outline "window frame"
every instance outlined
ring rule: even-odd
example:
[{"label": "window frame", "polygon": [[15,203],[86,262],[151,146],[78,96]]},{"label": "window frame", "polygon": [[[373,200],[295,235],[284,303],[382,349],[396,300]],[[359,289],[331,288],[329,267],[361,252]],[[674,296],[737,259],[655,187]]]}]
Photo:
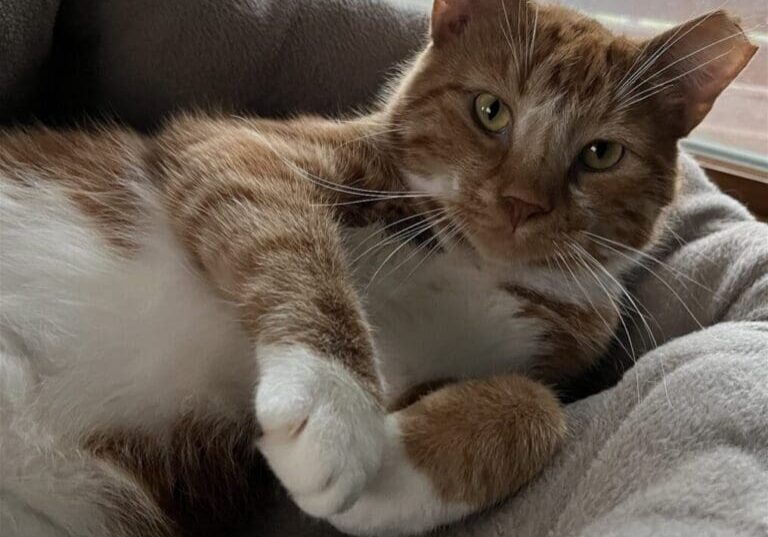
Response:
[{"label": "window frame", "polygon": [[742,203],[759,219],[768,223],[768,182],[751,179],[742,175],[731,173],[714,168],[705,161],[697,158],[711,180],[725,193],[736,199]]}]

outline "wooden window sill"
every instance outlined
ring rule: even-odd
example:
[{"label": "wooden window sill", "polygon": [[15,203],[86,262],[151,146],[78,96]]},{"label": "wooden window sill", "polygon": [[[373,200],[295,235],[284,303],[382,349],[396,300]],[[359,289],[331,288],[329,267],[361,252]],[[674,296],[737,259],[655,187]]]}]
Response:
[{"label": "wooden window sill", "polygon": [[720,188],[724,192],[730,195],[744,204],[754,214],[761,220],[768,222],[768,179],[762,180],[758,177],[748,177],[731,173],[718,169],[710,163],[709,166],[705,159],[699,159],[700,164],[704,167],[708,175]]}]

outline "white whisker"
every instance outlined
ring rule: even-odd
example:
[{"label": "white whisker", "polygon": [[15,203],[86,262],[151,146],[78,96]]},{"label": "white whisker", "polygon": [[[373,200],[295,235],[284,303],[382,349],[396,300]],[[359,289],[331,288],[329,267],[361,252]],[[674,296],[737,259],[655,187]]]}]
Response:
[{"label": "white whisker", "polygon": [[658,345],[656,339],[650,326],[640,310],[638,302],[632,294],[619,282],[617,278],[610,273],[603,265],[582,246],[574,241],[573,246],[579,250],[588,260],[592,260],[596,267],[600,269],[605,274],[616,284],[623,294],[628,300],[630,305],[640,318],[651,342],[654,348]]},{"label": "white whisker", "polygon": [[672,273],[679,279],[684,279],[710,293],[714,292],[712,289],[703,284],[658,258],[643,251],[624,244],[590,232],[584,231],[583,234],[587,236],[590,240],[597,241],[603,241],[608,244],[625,249],[665,268]]},{"label": "white whisker", "polygon": [[406,277],[406,279],[410,278],[422,265],[438,251],[446,245],[449,240],[450,240],[463,230],[463,223],[460,221],[451,223],[451,227],[455,230],[451,233],[447,233],[443,236],[436,232],[434,236],[427,242],[431,243],[435,240],[434,244],[424,256],[409,273]]},{"label": "white whisker", "polygon": [[361,197],[375,197],[397,195],[409,195],[426,196],[431,194],[424,191],[394,191],[367,189],[336,183],[324,178],[315,175],[299,167],[296,163],[291,161],[279,152],[277,148],[264,135],[258,139],[269,149],[290,169],[300,177],[314,184],[333,191],[349,195],[355,195]]},{"label": "white whisker", "polygon": [[418,194],[403,194],[399,195],[372,197],[372,196],[365,199],[340,202],[316,203],[311,204],[312,206],[321,207],[335,207],[348,206],[369,203],[373,203],[386,200],[409,199],[421,199],[434,197],[430,195]]},{"label": "white whisker", "polygon": [[397,126],[393,126],[393,127],[374,132],[358,137],[346,140],[337,146],[337,148],[342,148],[357,142],[372,138],[374,138],[388,134],[400,132],[404,132],[403,127]]},{"label": "white whisker", "polygon": [[[414,230],[418,230],[414,236],[414,237],[431,226],[430,222],[425,222],[421,220],[408,226],[392,235],[386,235],[379,241],[354,258],[349,264],[354,265],[371,252],[379,248],[398,241],[402,238],[407,236]],[[419,229],[423,226],[423,230]]]},{"label": "white whisker", "polygon": [[507,30],[506,32],[502,26],[502,31],[508,43],[509,47],[514,59],[517,73],[520,74],[520,67],[518,55],[516,47],[512,44],[512,37],[513,33],[507,10],[505,3],[505,0],[500,0],[506,24]]},{"label": "white whisker", "polygon": [[350,251],[350,255],[353,255],[372,239],[380,235],[390,229],[406,222],[419,218],[425,219],[427,215],[441,212],[444,209],[438,208],[408,216],[394,221],[382,227],[378,227],[364,239],[356,244],[353,250]]},{"label": "white whisker", "polygon": [[687,76],[699,70],[729,54],[734,49],[729,49],[729,50],[687,71],[664,82],[642,91],[635,95],[630,102],[622,104],[618,109],[625,109],[635,105],[659,93],[668,87],[674,82]]},{"label": "white whisker", "polygon": [[401,250],[409,244],[411,240],[438,223],[449,217],[443,216],[435,222],[431,222],[423,223],[421,227],[417,229],[406,239],[402,239],[402,243],[398,246],[390,253],[388,255],[372,275],[366,287],[368,290],[378,275],[383,269],[386,264]]},{"label": "white whisker", "polygon": [[[626,295],[631,301],[634,310],[641,319],[648,334],[651,340],[652,348],[658,348],[658,343],[645,317],[639,310],[637,302],[627,290]],[[662,379],[665,392],[665,395],[669,405],[672,406],[671,400],[669,394],[663,362],[663,358],[660,358],[661,362],[660,363],[662,371]],[[582,247],[578,245],[581,250],[599,264],[597,260]],[[658,322],[655,323],[660,326]]]},{"label": "white whisker", "polygon": [[535,44],[539,14],[539,6],[537,2],[535,5],[535,14],[532,33],[530,46],[528,51],[527,62],[528,67],[526,68],[529,70],[534,58]]},{"label": "white whisker", "polygon": [[[650,274],[667,288],[680,303],[696,324],[699,329],[703,329],[704,327],[686,303],[682,299],[677,291],[663,278],[654,271],[648,270]],[[619,250],[608,245],[603,245],[605,248],[612,249],[615,253],[628,259],[633,260],[629,255]]]},{"label": "white whisker", "polygon": [[[621,309],[616,305],[614,296],[610,292],[591,267],[587,264],[586,260],[580,254],[576,258],[577,251],[573,249],[573,243],[571,243],[571,249],[572,255],[568,256],[572,259],[580,266],[588,271],[594,280],[603,291],[608,299],[609,302],[615,311],[622,327],[626,335],[627,340],[627,344],[617,337],[613,338],[617,343],[632,360],[633,364],[637,363],[638,356],[634,348],[630,333],[621,313]],[[638,400],[640,400],[640,396],[639,375],[635,369],[635,376]]]},{"label": "white whisker", "polygon": [[[742,30],[734,33],[703,46],[692,52],[668,64],[653,74],[638,83],[636,87],[639,88],[673,67],[678,64],[700,53],[705,51],[714,46],[743,35]],[[633,94],[631,92],[626,96],[631,99]],[[730,53],[730,49],[729,51],[724,54]],[[663,83],[669,83],[669,81]]]},{"label": "white whisker", "polygon": [[[581,255],[580,251],[574,248],[579,244],[572,242],[568,242],[574,255],[570,257],[576,261],[581,260],[580,265],[592,274],[594,280],[603,291],[612,307],[615,311],[625,333],[627,337],[627,341],[631,352],[627,351],[626,347],[619,341],[619,343],[633,360],[636,361],[637,356],[628,327],[623,318],[621,308],[616,304],[614,295],[594,271],[587,263],[588,259],[586,259]],[[623,292],[623,286],[619,285],[619,289]]]},{"label": "white whisker", "polygon": [[440,248],[440,234],[434,233],[432,237],[417,246],[411,254],[406,257],[406,258],[387,274],[388,275],[393,273],[403,266],[415,256],[423,251],[425,247],[429,247],[431,245],[435,245],[434,249],[430,247],[427,252],[417,264],[398,285],[399,286],[405,283],[427,259],[431,253]]},{"label": "white whisker", "polygon": [[556,254],[556,259],[557,264],[564,276],[568,277],[563,270],[563,266],[567,270],[574,282],[587,300],[591,308],[602,322],[613,339],[613,336],[616,328],[612,326],[603,315],[592,299],[592,298],[583,285],[580,280],[569,266],[563,254],[557,246],[555,246]]},{"label": "white whisker", "polygon": [[[710,11],[695,24],[678,36],[683,27],[678,27],[672,35],[663,43],[661,47],[650,56],[630,79],[626,88],[634,89],[634,82],[656,63],[660,57],[686,36],[716,13],[716,11]],[[620,93],[618,98],[623,98],[624,94]]]}]

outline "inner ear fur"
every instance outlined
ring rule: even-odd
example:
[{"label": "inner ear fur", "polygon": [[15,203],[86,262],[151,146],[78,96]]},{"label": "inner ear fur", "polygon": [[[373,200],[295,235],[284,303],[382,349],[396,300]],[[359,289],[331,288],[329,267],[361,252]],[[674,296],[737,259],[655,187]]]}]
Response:
[{"label": "inner ear fur", "polygon": [[655,87],[661,88],[665,84],[671,84],[680,95],[680,116],[677,120],[681,136],[685,136],[704,119],[721,93],[746,66],[758,48],[750,42],[736,19],[723,11],[714,11],[673,28],[647,42],[643,48],[647,62],[656,57],[648,71],[641,79],[646,81],[637,90],[650,92]]}]

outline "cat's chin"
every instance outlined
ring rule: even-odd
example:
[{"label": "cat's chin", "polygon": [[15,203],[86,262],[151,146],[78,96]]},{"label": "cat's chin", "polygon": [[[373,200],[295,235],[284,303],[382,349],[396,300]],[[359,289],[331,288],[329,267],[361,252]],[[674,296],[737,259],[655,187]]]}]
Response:
[{"label": "cat's chin", "polygon": [[490,264],[506,266],[525,264],[535,266],[547,264],[554,255],[553,241],[545,240],[541,237],[530,236],[531,234],[500,233],[482,230],[474,233],[467,234],[465,242],[482,261]]},{"label": "cat's chin", "polygon": [[473,245],[472,250],[482,263],[500,267],[508,267],[526,265],[533,267],[546,265],[551,256],[534,248],[527,247],[524,245],[511,245],[505,248],[480,247]]}]

